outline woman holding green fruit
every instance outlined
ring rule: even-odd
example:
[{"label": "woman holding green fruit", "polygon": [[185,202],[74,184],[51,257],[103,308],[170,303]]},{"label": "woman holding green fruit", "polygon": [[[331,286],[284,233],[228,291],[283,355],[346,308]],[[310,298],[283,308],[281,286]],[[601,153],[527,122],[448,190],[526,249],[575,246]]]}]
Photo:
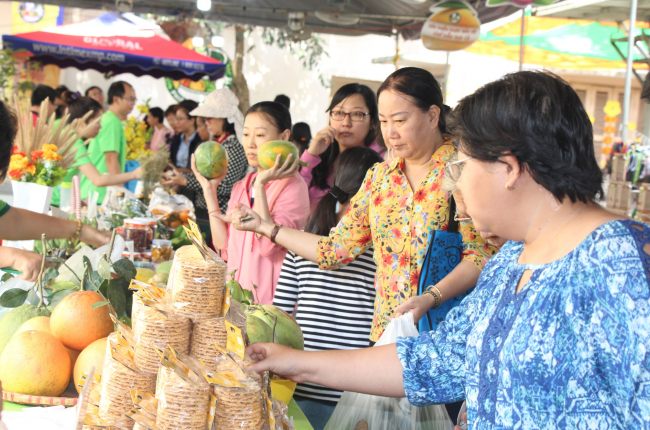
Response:
[{"label": "woman holding green fruit", "polygon": [[[261,167],[258,158],[258,151],[265,143],[278,140],[288,140],[291,132],[291,117],[289,111],[284,106],[274,102],[261,102],[251,107],[245,116],[242,142],[249,165],[259,168],[257,172],[250,173],[234,185],[228,205],[231,210],[241,204],[253,207],[265,220],[297,229],[303,229],[310,212],[308,190],[305,182],[297,173],[300,161],[290,156],[281,166],[279,154],[274,165],[268,169]],[[217,188],[228,173],[227,169],[219,178],[208,179],[198,171],[194,156],[192,156],[192,169],[203,190],[209,213],[213,245],[228,264],[228,271],[236,270],[235,279],[246,289],[252,291],[256,287],[257,302],[263,304],[272,304],[278,278],[287,250],[270,239],[253,233],[240,231],[230,227],[231,220],[221,212],[217,192]],[[263,195],[266,199],[255,199]]]},{"label": "woman holding green fruit", "polygon": [[[79,220],[73,221],[61,219],[21,209],[11,207],[5,202],[0,199],[0,238],[4,240],[39,240],[44,233],[48,239],[65,238],[77,239],[92,246],[100,246],[106,244],[110,239],[110,232],[103,232],[84,224]],[[39,274],[43,258],[40,254],[2,246],[0,250],[0,267],[6,267],[11,266],[22,273],[19,278],[29,281],[35,281]],[[0,180],[4,179],[7,174],[11,155],[12,147],[17,131],[17,119],[15,114],[7,105],[0,101]]]}]

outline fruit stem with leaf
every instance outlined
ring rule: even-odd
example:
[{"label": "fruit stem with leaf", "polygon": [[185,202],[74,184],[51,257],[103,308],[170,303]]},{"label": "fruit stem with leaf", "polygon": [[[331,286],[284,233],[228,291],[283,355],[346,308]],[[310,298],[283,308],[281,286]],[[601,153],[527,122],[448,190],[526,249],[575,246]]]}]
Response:
[{"label": "fruit stem with leaf", "polygon": [[46,236],[43,232],[41,239],[42,244],[44,252],[43,253],[42,263],[37,282],[39,287],[40,299],[39,303],[37,307],[39,310],[44,304],[43,278],[44,269],[47,256]]}]

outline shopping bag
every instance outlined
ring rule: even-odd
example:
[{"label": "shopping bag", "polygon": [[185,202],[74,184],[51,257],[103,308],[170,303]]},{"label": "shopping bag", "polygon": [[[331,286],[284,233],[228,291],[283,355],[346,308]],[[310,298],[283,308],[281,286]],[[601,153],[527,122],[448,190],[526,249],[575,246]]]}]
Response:
[{"label": "shopping bag", "polygon": [[[392,398],[349,392],[345,391],[340,399],[327,425],[324,430],[354,430],[356,425],[363,419],[368,423],[368,430],[414,430],[418,429],[429,430],[453,430],[454,426],[443,405],[431,405],[424,407],[418,407],[410,404],[406,398]],[[414,324],[413,316],[410,312],[398,318],[393,318],[374,347],[395,343],[398,337],[409,337],[418,336],[418,331]]]}]

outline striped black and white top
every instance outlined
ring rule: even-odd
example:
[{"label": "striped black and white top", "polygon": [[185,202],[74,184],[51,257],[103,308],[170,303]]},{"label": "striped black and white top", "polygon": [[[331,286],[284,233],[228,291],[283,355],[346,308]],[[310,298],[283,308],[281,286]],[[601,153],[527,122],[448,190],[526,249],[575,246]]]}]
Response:
[{"label": "striped black and white top", "polygon": [[[375,295],[374,281],[376,266],[373,260],[373,249],[370,248],[351,263],[337,270],[325,271],[319,269],[317,265],[289,251],[285,257],[274,298],[274,304],[291,314],[297,304],[296,319],[303,332],[305,341],[305,350],[312,351],[342,349],[355,349],[368,347],[373,315]],[[337,402],[343,392],[309,383],[304,383],[297,386],[295,393],[301,396],[322,400]]]}]

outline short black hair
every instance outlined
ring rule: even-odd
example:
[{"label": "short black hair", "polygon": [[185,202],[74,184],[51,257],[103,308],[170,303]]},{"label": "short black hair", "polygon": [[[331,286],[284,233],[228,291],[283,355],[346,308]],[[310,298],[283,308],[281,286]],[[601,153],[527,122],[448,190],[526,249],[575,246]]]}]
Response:
[{"label": "short black hair", "polygon": [[460,149],[469,156],[488,162],[495,162],[505,154],[512,154],[523,168],[529,171],[535,181],[550,192],[561,202],[566,196],[573,202],[579,201],[587,203],[603,197],[602,174],[595,157],[592,124],[577,94],[569,84],[556,75],[546,72],[524,71],[510,74],[479,89],[473,94],[462,99],[450,115],[450,132],[459,139]]},{"label": "short black hair", "polygon": [[260,113],[277,128],[280,133],[284,132],[286,130],[291,130],[292,122],[290,113],[287,107],[281,103],[264,101],[256,104],[250,107],[245,116],[247,116],[252,113]]},{"label": "short black hair", "polygon": [[85,96],[88,97],[89,97],[89,93],[94,89],[100,89],[98,90],[102,91],[100,87],[96,86],[90,86],[85,92]]},{"label": "short black hair", "polygon": [[15,112],[6,104],[0,100],[0,181],[4,180],[7,174],[17,130],[18,122]]},{"label": "short black hair", "polygon": [[33,91],[31,97],[31,106],[40,106],[43,101],[47,99],[53,103],[57,97],[56,91],[52,88],[48,86],[44,85],[38,85]]},{"label": "short black hair", "polygon": [[177,114],[178,110],[183,109],[187,115],[190,120],[195,118],[195,116],[191,115],[190,112],[191,112],[198,107],[198,103],[196,101],[190,100],[183,100],[178,105],[177,104],[178,108],[176,112]]},{"label": "short black hair", "polygon": [[82,118],[85,115],[90,111],[94,111],[89,118],[90,119],[94,117],[99,113],[102,114],[103,108],[100,103],[93,99],[89,97],[83,97],[79,97],[71,101],[67,106],[67,111],[69,115],[68,122],[69,123],[76,119]]},{"label": "short black hair", "polygon": [[69,92],[71,91],[64,85],[61,85],[55,89],[55,91],[57,95],[57,97],[62,98],[63,98],[64,93]]},{"label": "short black hair", "polygon": [[170,115],[175,115],[175,114],[178,109],[178,104],[174,104],[169,106],[168,107],[164,113],[166,117]]},{"label": "short black hair", "polygon": [[163,123],[164,119],[163,112],[161,108],[157,107],[153,107],[149,109],[148,115],[150,115],[158,119],[161,124]]},{"label": "short black hair", "polygon": [[280,94],[275,97],[274,101],[283,105],[288,109],[290,109],[290,106],[291,102],[289,97],[283,94]]},{"label": "short black hair", "polygon": [[123,98],[126,91],[126,85],[131,86],[131,85],[123,81],[118,81],[111,84],[108,91],[108,104],[111,105],[114,103],[114,97]]}]

